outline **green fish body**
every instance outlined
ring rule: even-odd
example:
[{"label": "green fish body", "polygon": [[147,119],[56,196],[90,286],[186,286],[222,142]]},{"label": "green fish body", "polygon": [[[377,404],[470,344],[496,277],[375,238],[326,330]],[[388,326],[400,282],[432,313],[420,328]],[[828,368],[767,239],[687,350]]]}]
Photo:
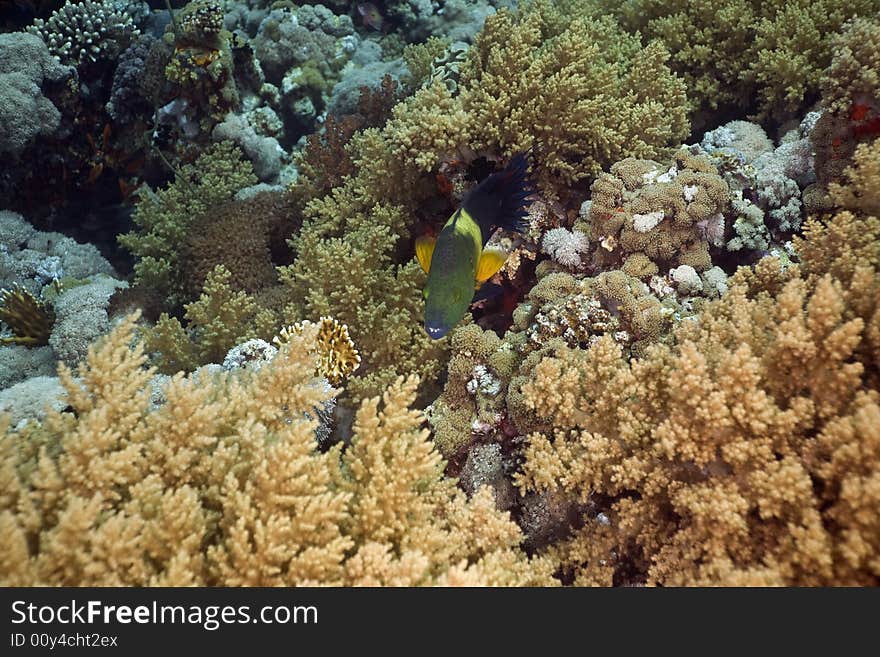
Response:
[{"label": "green fish body", "polygon": [[474,299],[474,293],[501,268],[506,258],[502,252],[484,247],[497,227],[522,232],[525,214],[524,203],[532,190],[528,175],[528,161],[524,153],[513,158],[507,168],[488,177],[466,196],[460,208],[450,217],[435,240],[423,237],[416,241],[416,255],[421,265],[429,274],[423,294],[425,299],[425,330],[433,340],[444,336],[463,318]]}]

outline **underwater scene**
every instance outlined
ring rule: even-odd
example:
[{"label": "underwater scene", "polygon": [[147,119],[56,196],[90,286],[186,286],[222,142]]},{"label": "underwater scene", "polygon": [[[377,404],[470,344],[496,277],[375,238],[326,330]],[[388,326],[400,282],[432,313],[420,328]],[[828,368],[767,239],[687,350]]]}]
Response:
[{"label": "underwater scene", "polygon": [[880,0],[394,0],[387,2],[256,0],[0,0],[0,585],[19,586],[873,586],[880,584]]}]

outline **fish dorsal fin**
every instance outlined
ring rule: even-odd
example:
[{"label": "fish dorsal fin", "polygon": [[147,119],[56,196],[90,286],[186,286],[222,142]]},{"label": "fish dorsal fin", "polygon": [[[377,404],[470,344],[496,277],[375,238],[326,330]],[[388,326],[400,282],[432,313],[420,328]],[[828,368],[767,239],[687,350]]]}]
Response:
[{"label": "fish dorsal fin", "polygon": [[428,273],[430,269],[433,253],[436,242],[436,238],[429,235],[422,235],[416,239],[415,246],[417,260],[424,271]]},{"label": "fish dorsal fin", "polygon": [[501,250],[492,248],[483,250],[480,256],[476,272],[476,283],[481,284],[488,280],[498,272],[504,264],[507,258],[507,253]]}]

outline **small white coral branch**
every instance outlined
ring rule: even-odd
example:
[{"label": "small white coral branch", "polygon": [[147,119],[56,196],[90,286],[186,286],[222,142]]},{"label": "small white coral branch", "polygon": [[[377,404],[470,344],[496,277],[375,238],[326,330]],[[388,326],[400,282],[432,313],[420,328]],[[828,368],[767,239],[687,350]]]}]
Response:
[{"label": "small white coral branch", "polygon": [[555,261],[564,266],[573,268],[581,266],[580,253],[586,253],[588,246],[588,240],[585,234],[578,231],[570,231],[564,228],[555,228],[546,232],[542,241],[542,249]]}]

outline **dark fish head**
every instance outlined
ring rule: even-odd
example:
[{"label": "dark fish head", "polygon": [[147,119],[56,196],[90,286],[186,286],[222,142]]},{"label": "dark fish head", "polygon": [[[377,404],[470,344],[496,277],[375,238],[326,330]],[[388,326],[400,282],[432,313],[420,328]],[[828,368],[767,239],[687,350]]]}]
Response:
[{"label": "dark fish head", "polygon": [[433,339],[440,339],[449,333],[461,320],[466,314],[471,301],[472,283],[469,289],[462,291],[460,287],[448,283],[446,284],[433,285],[428,288],[430,292],[425,296],[425,328],[427,335]]}]

